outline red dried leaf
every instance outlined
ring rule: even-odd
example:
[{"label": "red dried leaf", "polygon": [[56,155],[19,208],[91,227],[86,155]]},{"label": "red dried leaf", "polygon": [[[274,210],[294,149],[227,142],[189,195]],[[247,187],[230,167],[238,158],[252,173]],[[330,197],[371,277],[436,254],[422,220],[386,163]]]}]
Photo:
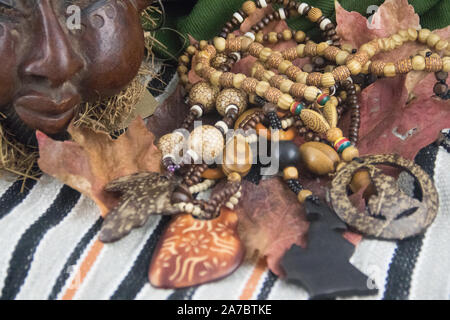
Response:
[{"label": "red dried leaf", "polygon": [[148,131],[142,119],[135,119],[126,132],[116,140],[111,139],[109,135],[88,129],[70,127],[69,131],[74,141],[66,141],[62,142],[53,140],[40,131],[36,133],[39,144],[40,156],[38,163],[42,171],[60,180],[71,187],[94,200],[104,216],[118,204],[118,198],[113,194],[104,191],[104,186],[112,180],[138,172],[160,172],[160,166],[161,154],[154,144],[154,135]]},{"label": "red dried leaf", "polygon": [[157,108],[152,116],[148,118],[147,123],[147,127],[155,136],[157,140],[164,135],[173,131],[181,127],[182,124],[189,112],[189,106],[185,103],[183,94],[184,90],[182,86],[178,85],[174,93],[172,94]]},{"label": "red dried leaf", "polygon": [[297,201],[295,194],[291,192],[279,178],[272,179],[263,181],[258,185],[245,181],[243,182],[241,203],[237,209],[239,220],[240,237],[246,245],[247,251],[250,255],[257,252],[262,256],[267,256],[268,267],[277,275],[282,275],[283,272],[279,265],[279,261],[286,251],[294,244],[296,244],[304,247],[306,243],[305,235],[307,231],[309,224],[306,220],[304,209],[302,205]]}]

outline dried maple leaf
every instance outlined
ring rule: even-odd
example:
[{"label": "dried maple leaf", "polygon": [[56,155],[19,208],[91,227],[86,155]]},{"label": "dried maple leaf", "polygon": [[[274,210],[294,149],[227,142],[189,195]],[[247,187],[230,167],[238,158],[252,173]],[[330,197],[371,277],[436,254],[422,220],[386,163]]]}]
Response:
[{"label": "dried maple leaf", "polygon": [[309,223],[307,222],[303,206],[297,200],[295,194],[290,191],[280,178],[272,178],[272,179],[261,181],[258,186],[247,181],[243,181],[241,201],[237,209],[239,220],[240,237],[246,245],[248,254],[254,254],[256,250],[262,256],[266,256],[268,265],[271,270],[278,275],[282,275],[283,272],[279,265],[280,259],[289,248],[294,244],[301,246],[306,246],[306,240],[305,235],[308,229]]},{"label": "dried maple leaf", "polygon": [[40,157],[38,163],[42,171],[56,178],[94,200],[101,210],[102,215],[106,215],[109,211],[117,205],[118,201],[117,195],[107,192],[103,189],[107,183],[118,178],[140,172],[160,172],[160,166],[161,154],[154,144],[154,135],[148,131],[142,119],[136,119],[130,126],[125,134],[114,140],[107,134],[100,132],[96,132],[90,129],[69,127],[69,131],[74,141],[55,141],[41,132],[36,133],[39,144]]},{"label": "dried maple leaf", "polygon": [[[364,90],[360,96],[361,120],[360,139],[358,145],[361,154],[396,153],[406,158],[413,159],[419,150],[436,140],[441,130],[450,127],[450,101],[446,101],[433,96],[433,87],[436,82],[433,74],[422,72],[412,72],[407,75],[398,76],[392,79],[380,79]],[[392,35],[402,29],[413,28],[419,28],[419,18],[407,0],[386,0],[373,16],[371,25],[366,18],[355,12],[348,12],[336,2],[337,31],[343,41],[351,44],[356,48],[373,39]],[[416,42],[405,44],[400,48],[391,52],[380,54],[374,57],[375,60],[396,61],[416,53],[426,47]],[[441,38],[450,40],[450,27],[435,31]],[[346,131],[350,121],[348,113],[342,120],[341,125]]]}]

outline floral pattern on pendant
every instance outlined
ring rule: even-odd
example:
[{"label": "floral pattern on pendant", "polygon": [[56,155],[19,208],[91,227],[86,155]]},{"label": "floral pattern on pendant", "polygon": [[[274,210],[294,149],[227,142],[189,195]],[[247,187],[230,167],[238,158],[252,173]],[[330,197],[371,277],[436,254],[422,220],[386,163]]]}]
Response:
[{"label": "floral pattern on pendant", "polygon": [[189,214],[177,216],[170,224],[160,240],[152,259],[149,272],[149,280],[152,285],[159,288],[182,288],[202,284],[228,276],[240,266],[244,257],[244,248],[238,235],[237,228],[238,221],[237,214],[233,211],[223,208],[219,217],[213,220],[201,220],[195,219]]}]

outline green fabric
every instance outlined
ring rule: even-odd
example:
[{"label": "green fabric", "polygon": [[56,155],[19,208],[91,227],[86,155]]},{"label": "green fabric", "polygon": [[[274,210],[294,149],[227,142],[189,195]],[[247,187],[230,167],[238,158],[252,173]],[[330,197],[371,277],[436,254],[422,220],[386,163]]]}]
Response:
[{"label": "green fabric", "polygon": [[[230,20],[233,13],[240,8],[242,4],[245,0],[199,0],[189,14],[184,16],[171,16],[169,11],[166,27],[175,29],[185,35],[189,34],[196,39],[209,39],[218,34],[225,23]],[[450,24],[450,0],[409,0],[409,3],[414,6],[416,13],[420,14],[422,27],[431,29],[431,30],[443,28]],[[169,47],[169,51],[175,56],[181,48],[181,36],[173,31],[164,30],[156,33],[156,38]],[[340,3],[346,10],[357,11],[366,16],[367,8],[371,5],[379,5],[384,1],[380,0],[341,0]],[[305,2],[322,10],[325,15],[335,20],[334,0],[306,0]],[[298,18],[288,20],[289,25],[293,28],[302,30],[309,32],[314,29],[314,25],[306,19]],[[161,53],[158,47],[157,52]],[[314,34],[318,34],[317,30]]]}]

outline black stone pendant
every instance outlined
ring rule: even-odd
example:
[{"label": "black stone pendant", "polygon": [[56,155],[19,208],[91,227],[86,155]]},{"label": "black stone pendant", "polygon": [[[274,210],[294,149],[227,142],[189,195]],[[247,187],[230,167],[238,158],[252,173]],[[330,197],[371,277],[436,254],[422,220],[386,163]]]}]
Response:
[{"label": "black stone pendant", "polygon": [[377,289],[373,288],[371,280],[352,265],[349,260],[354,252],[355,248],[352,244],[342,237],[342,231],[346,230],[346,226],[331,209],[316,197],[310,196],[305,203],[307,217],[311,222],[308,234],[308,244],[306,249],[294,245],[285,255],[282,260],[282,266],[287,274],[286,281],[305,287],[312,299],[327,299],[357,295],[372,295],[377,293]]}]

